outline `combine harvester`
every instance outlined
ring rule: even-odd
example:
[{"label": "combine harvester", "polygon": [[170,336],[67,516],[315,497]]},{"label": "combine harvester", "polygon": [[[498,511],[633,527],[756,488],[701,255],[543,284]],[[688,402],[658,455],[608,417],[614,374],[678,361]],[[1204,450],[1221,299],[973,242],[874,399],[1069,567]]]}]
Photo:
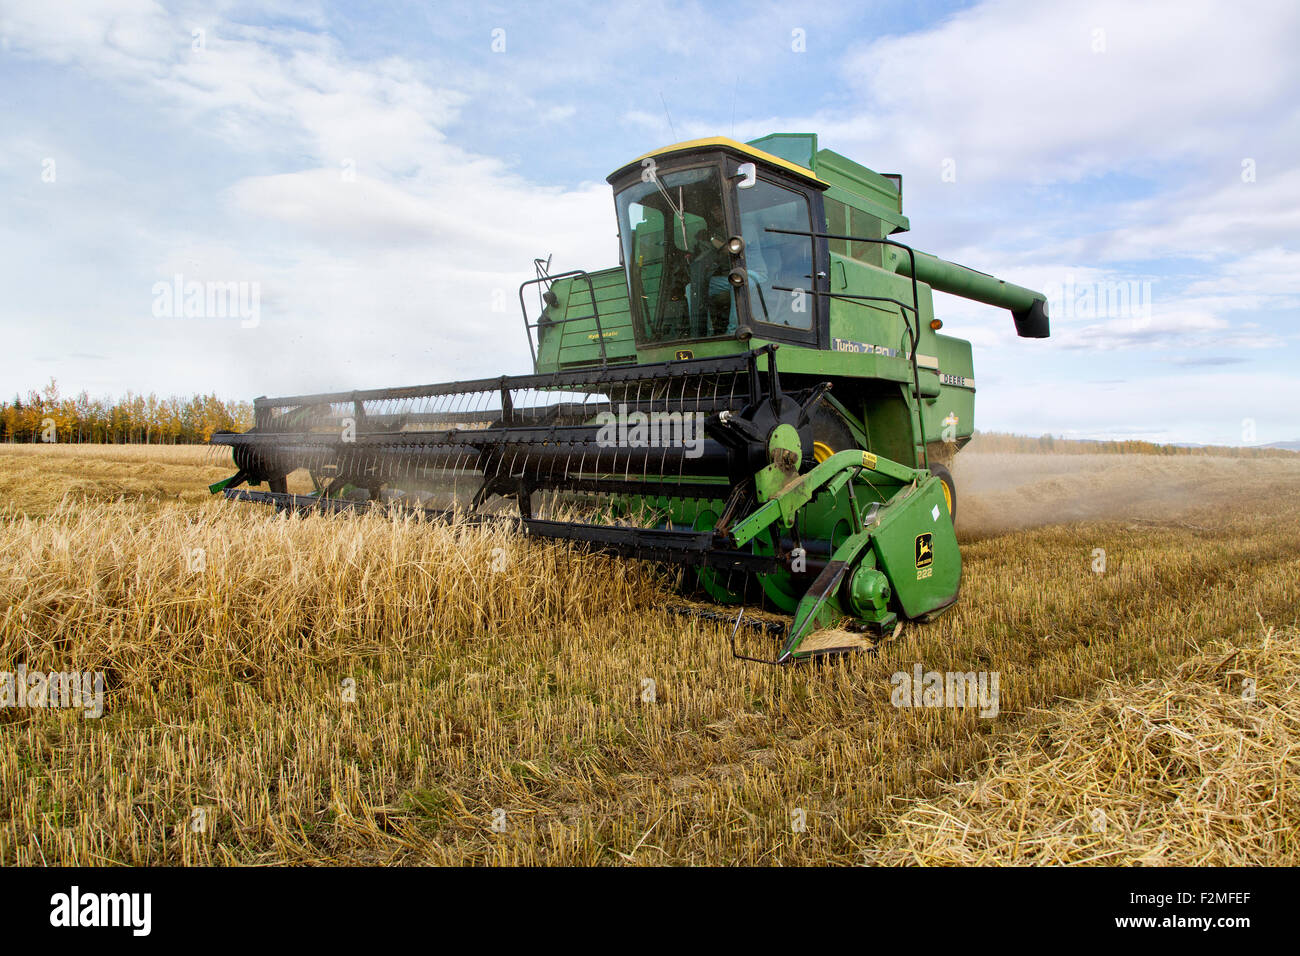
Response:
[{"label": "combine harvester", "polygon": [[[930,292],[940,290],[1011,311],[1018,336],[1039,338],[1050,334],[1044,295],[917,251],[888,238],[910,228],[901,206],[901,177],[881,175],[817,145],[816,135],[776,134],[745,144],[717,137],[673,145],[632,161],[611,175],[623,261],[618,268],[548,274],[545,262],[519,292],[535,373],[441,384],[255,400],[255,428],[213,436],[213,443],[231,447],[238,472],[212,488],[232,498],[296,509],[336,511],[396,502],[460,520],[480,520],[514,510],[524,533],[576,542],[619,556],[688,565],[712,602],[737,604],[757,594],[794,619],[771,662],[787,663],[864,646],[905,620],[927,620],[955,603],[962,565],[952,522],[958,499],[947,464],[972,435],[974,383],[970,342],[939,334]],[[289,495],[286,477],[302,468],[312,477],[315,494]]]}]

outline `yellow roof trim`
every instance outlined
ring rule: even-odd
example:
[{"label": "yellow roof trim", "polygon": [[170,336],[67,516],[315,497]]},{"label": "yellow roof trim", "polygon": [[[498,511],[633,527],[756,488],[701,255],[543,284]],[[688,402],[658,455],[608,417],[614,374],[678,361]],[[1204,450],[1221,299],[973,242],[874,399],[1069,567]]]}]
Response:
[{"label": "yellow roof trim", "polygon": [[620,167],[616,172],[620,172],[628,167],[640,164],[643,160],[677,152],[710,147],[727,148],[762,162],[773,165],[825,186],[830,185],[819,178],[809,169],[767,152],[729,138],[719,136],[686,141],[649,152]]}]

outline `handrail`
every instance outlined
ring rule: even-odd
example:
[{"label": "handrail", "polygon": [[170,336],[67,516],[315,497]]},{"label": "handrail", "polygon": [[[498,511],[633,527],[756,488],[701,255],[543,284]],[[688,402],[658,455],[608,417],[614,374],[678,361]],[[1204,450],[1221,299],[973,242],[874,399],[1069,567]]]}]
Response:
[{"label": "handrail", "polygon": [[[572,316],[561,319],[550,319],[547,326],[561,326],[570,322],[594,319],[600,351],[600,363],[603,368],[607,365],[607,356],[605,342],[591,276],[586,270],[577,269],[554,275],[541,275],[520,284],[519,297],[525,325],[526,334],[534,367],[536,369],[540,346],[540,329],[542,325],[542,315],[535,324],[529,321],[524,300],[524,291],[527,286],[542,283],[552,283],[561,279],[580,277],[586,282],[591,302],[591,314],[583,316]],[[534,329],[538,330],[537,345],[534,349],[532,333]]]},{"label": "handrail", "polygon": [[929,470],[928,443],[926,439],[917,360],[920,330],[918,282],[916,277],[915,252],[911,246],[888,239],[849,236],[818,232],[781,229],[774,227],[766,227],[765,232],[809,237],[824,240],[847,240],[853,242],[866,242],[891,246],[904,250],[909,256],[912,291],[912,304],[911,309],[915,322],[915,329],[907,317],[907,306],[895,300],[885,298],[832,293],[813,289],[811,294],[850,299],[880,299],[896,302],[900,307],[900,312],[911,341],[911,362],[916,403],[916,417],[922,455],[926,470]]}]

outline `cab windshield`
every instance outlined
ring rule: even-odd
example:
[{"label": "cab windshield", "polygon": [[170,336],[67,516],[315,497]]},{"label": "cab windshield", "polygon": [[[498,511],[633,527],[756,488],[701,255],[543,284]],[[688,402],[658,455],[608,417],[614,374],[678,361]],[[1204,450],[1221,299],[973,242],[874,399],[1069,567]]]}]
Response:
[{"label": "cab windshield", "polygon": [[623,251],[628,273],[633,313],[639,343],[654,343],[715,337],[734,332],[736,325],[735,297],[728,276],[732,262],[725,245],[729,237],[723,203],[719,171],[715,165],[659,174],[647,171],[647,179],[617,193],[616,200]]}]

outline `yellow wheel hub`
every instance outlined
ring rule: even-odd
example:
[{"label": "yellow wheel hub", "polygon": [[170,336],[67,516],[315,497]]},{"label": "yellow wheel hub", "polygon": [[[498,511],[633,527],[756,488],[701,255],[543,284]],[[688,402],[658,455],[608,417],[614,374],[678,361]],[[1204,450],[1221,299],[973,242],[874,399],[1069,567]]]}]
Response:
[{"label": "yellow wheel hub", "polygon": [[819,464],[827,460],[834,453],[830,446],[821,441],[815,441],[813,445],[813,456],[815,461]]},{"label": "yellow wheel hub", "polygon": [[946,506],[950,516],[952,513],[952,492],[947,482],[941,480],[941,484]]}]

